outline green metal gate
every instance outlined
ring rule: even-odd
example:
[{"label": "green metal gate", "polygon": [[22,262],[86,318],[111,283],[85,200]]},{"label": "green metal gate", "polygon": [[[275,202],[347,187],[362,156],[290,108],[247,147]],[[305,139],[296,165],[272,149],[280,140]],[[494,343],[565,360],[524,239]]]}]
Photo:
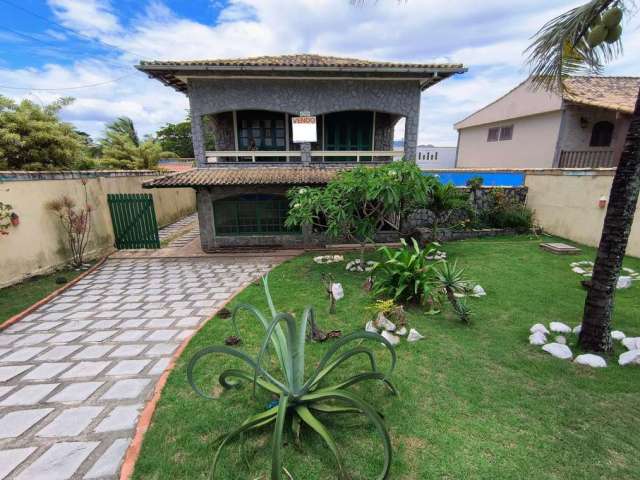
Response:
[{"label": "green metal gate", "polygon": [[110,211],[115,238],[115,245],[117,249],[160,248],[160,242],[152,194],[108,194],[107,198]]}]

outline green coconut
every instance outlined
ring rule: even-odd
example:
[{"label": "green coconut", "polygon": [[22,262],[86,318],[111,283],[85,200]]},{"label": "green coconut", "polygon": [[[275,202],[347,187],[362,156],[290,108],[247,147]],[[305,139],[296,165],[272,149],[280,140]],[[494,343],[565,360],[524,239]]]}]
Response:
[{"label": "green coconut", "polygon": [[606,38],[608,34],[608,29],[603,25],[598,25],[591,30],[587,38],[587,42],[590,48],[594,48],[601,44]]},{"label": "green coconut", "polygon": [[590,25],[591,28],[593,28],[598,25],[602,23],[602,19],[601,15],[598,14],[592,21]]},{"label": "green coconut", "polygon": [[622,32],[622,27],[621,25],[617,25],[617,26],[609,30],[605,40],[607,43],[612,44],[616,42],[620,39]]},{"label": "green coconut", "polygon": [[623,16],[622,10],[618,7],[613,7],[605,12],[602,17],[602,21],[603,25],[609,29],[613,29],[620,24]]}]

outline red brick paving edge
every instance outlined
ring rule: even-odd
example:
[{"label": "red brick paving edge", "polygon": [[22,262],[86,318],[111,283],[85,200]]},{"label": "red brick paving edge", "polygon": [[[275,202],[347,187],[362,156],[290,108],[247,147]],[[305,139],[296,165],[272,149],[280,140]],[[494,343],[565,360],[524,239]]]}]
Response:
[{"label": "red brick paving edge", "polygon": [[[156,384],[153,395],[142,411],[136,427],[134,438],[128,448],[120,472],[120,480],[130,480],[134,472],[135,465],[139,457],[143,440],[153,418],[157,404],[159,400],[168,377],[174,368],[177,360],[191,340],[219,311],[227,305],[242,291],[251,284],[246,284],[235,290],[225,303],[215,310],[215,312],[196,329],[193,334],[184,340],[173,354],[169,363]],[[294,257],[280,259],[273,265],[272,269],[287,260]]]},{"label": "red brick paving edge", "polygon": [[92,273],[106,261],[109,256],[108,254],[100,259],[97,263],[81,274],[72,280],[22,311],[0,324],[0,332],[19,321],[37,309],[44,304],[50,301],[73,286],[88,275]]}]

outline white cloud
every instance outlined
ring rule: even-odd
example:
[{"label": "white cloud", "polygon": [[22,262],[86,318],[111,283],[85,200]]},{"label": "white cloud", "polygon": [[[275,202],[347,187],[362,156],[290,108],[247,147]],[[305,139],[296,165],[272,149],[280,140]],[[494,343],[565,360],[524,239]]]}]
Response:
[{"label": "white cloud", "polygon": [[[124,21],[117,16],[116,4],[103,0],[48,0],[59,21],[69,28],[119,48],[115,53],[118,62],[132,65],[141,59],[194,59],[308,52],[388,60],[464,62],[470,69],[467,74],[445,81],[423,93],[419,142],[454,146],[457,138],[452,124],[505,93],[526,76],[523,53],[531,35],[547,20],[579,3],[578,1],[539,0],[535,2],[505,2],[501,0],[455,0],[444,7],[441,0],[379,0],[357,8],[346,0],[230,0],[219,14],[217,25],[208,25],[178,16],[162,3],[155,0],[143,4],[140,14]],[[96,57],[93,61],[77,62],[69,66],[54,65],[14,70],[0,68],[0,84],[45,88],[97,83],[131,73],[130,77],[101,87],[63,92],[77,97],[77,101],[65,110],[64,117],[95,135],[101,133],[104,122],[121,115],[130,115],[143,133],[149,133],[166,122],[182,120],[187,103],[184,96],[133,70]],[[611,65],[608,73],[638,74],[639,51],[629,46],[640,43],[640,35],[633,23],[625,28],[626,56]],[[37,92],[40,97],[53,98],[56,94]]]},{"label": "white cloud", "polygon": [[120,31],[121,29],[117,16],[112,12],[111,5],[105,0],[48,0],[48,4],[62,24],[85,35],[95,36],[104,33],[112,33]]}]

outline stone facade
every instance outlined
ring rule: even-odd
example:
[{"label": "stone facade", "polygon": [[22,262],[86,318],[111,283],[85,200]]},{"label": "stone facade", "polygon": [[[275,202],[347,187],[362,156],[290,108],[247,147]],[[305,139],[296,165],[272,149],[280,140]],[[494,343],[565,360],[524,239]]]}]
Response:
[{"label": "stone facade", "polygon": [[415,160],[418,132],[421,88],[417,80],[378,81],[374,80],[319,80],[311,79],[299,80],[277,79],[190,79],[188,85],[188,95],[190,103],[194,149],[198,166],[206,166],[205,149],[205,132],[202,116],[236,110],[265,110],[281,112],[297,115],[302,111],[308,111],[312,115],[351,110],[365,110],[405,117],[405,134],[404,138],[405,158]]},{"label": "stone facade", "polygon": [[[493,202],[492,197],[492,192],[497,190],[503,193],[509,201],[525,205],[527,196],[527,187],[484,187],[469,196],[469,200],[472,207],[479,212],[483,211],[491,207]],[[412,231],[418,228],[431,227],[433,224],[434,217],[432,213],[427,210],[422,209],[416,211],[409,216],[403,225],[403,229],[408,232]],[[463,212],[456,213],[455,211],[450,218],[449,223],[454,224],[459,222],[468,216]],[[461,188],[462,191],[471,192],[469,188]]]},{"label": "stone facade", "polygon": [[[267,235],[217,236],[215,232],[215,222],[213,205],[215,201],[239,195],[254,194],[268,194],[286,196],[286,192],[292,186],[282,185],[258,185],[254,186],[230,186],[197,189],[198,216],[200,227],[201,247],[206,252],[211,252],[223,247],[265,246],[289,247],[298,248],[323,246],[329,243],[348,243],[348,239],[339,239],[329,238],[321,232],[314,232],[309,229],[305,229],[300,233]],[[500,187],[487,187],[476,191],[476,195],[470,195],[470,200],[478,211],[484,210],[490,207],[492,202],[491,192],[497,189],[505,194],[507,198],[514,202],[526,204],[527,188],[523,187],[504,188]],[[410,233],[420,228],[430,227],[433,222],[433,216],[428,210],[417,210],[409,216],[403,224],[404,233]],[[398,232],[382,232],[376,240],[381,242],[396,241],[399,237]],[[463,213],[457,216],[454,212],[452,223],[464,217]],[[470,191],[464,187],[463,191]]]}]

